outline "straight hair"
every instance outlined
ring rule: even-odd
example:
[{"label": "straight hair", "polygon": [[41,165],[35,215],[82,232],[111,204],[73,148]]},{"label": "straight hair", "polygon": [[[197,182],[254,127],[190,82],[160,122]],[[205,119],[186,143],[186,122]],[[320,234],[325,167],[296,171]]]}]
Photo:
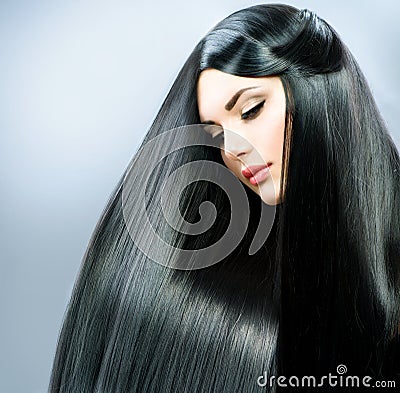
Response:
[{"label": "straight hair", "polygon": [[[58,342],[48,392],[259,392],[257,380],[260,375],[327,375],[343,364],[352,376],[393,377],[400,374],[400,178],[400,158],[366,80],[354,57],[333,28],[313,12],[282,4],[258,4],[233,13],[214,26],[195,47],[180,71],[136,153],[113,192],[88,244],[64,319]],[[193,146],[175,151],[154,167],[151,178],[146,178],[138,161],[139,151],[156,138],[175,128],[200,124],[196,92],[199,73],[209,67],[234,75],[249,77],[280,76],[286,94],[286,120],[281,185],[284,201],[276,207],[275,219],[268,237],[255,254],[249,256],[248,249],[259,223],[263,203],[253,191],[245,189],[250,211],[247,233],[230,254],[221,261],[201,269],[174,269],[156,262],[140,249],[132,238],[124,211],[124,201],[130,201],[130,221],[140,220],[138,204],[145,203],[134,195],[140,187],[147,187],[146,211],[158,233],[166,235],[175,248],[163,257],[170,266],[183,258],[183,249],[195,250],[206,247],[223,236],[235,211],[230,211],[229,198],[218,184],[201,180],[187,185],[185,177],[175,177],[176,187],[183,189],[177,210],[168,214],[184,217],[188,223],[198,223],[200,205],[207,200],[216,208],[217,218],[205,233],[191,235],[174,230],[163,217],[161,206],[162,184],[178,167],[196,161],[223,164],[219,150],[208,146]],[[153,157],[162,157],[165,146],[154,144]],[[146,241],[144,229],[136,228],[136,235]],[[124,197],[127,175],[132,188]],[[267,385],[266,391],[275,392],[279,387]],[[170,145],[178,142],[171,137]]]}]

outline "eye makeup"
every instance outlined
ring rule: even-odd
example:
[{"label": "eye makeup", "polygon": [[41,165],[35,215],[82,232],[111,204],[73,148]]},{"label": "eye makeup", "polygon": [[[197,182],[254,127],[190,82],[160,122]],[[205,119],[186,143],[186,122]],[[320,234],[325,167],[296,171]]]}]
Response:
[{"label": "eye makeup", "polygon": [[245,112],[241,115],[241,119],[244,120],[252,119],[255,118],[258,113],[263,106],[265,102],[265,100],[254,106],[249,110]]}]

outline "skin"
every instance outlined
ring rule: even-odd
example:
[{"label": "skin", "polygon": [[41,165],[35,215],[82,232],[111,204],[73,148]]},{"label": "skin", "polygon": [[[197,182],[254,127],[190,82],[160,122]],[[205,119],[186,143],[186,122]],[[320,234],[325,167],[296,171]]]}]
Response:
[{"label": "skin", "polygon": [[[286,102],[284,89],[281,80],[278,76],[258,77],[240,77],[209,68],[201,72],[198,80],[197,89],[198,108],[201,122],[205,124],[214,124],[218,127],[208,127],[211,135],[220,139],[221,153],[225,165],[248,187],[259,195],[264,202],[270,205],[275,205],[281,203],[282,199],[279,193],[280,187],[285,124]],[[270,172],[266,179],[254,185],[242,173],[242,169],[250,165],[271,164],[269,168]],[[257,86],[242,93],[233,108],[229,111],[224,106],[239,89]],[[242,115],[255,107],[251,114]]]}]

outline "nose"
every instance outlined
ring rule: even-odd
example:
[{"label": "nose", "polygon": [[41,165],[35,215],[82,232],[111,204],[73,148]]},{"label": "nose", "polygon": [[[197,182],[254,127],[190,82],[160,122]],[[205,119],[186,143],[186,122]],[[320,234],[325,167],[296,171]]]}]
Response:
[{"label": "nose", "polygon": [[224,129],[224,151],[227,156],[232,159],[237,159],[249,153],[251,149],[251,145],[248,140],[237,132],[228,129]]}]

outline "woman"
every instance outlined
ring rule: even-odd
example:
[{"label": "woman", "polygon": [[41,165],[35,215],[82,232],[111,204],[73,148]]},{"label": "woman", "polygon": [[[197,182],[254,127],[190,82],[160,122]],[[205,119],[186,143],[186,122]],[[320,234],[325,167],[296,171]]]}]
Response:
[{"label": "woman", "polygon": [[[109,201],[89,244],[64,321],[53,366],[49,392],[251,392],[279,390],[278,376],[324,376],[343,372],[343,365],[351,376],[393,379],[399,375],[400,285],[400,160],[365,79],[352,54],[329,25],[312,12],[283,4],[255,5],[227,16],[202,38],[185,63],[136,154]],[[320,391],[328,391],[332,386],[324,385]]]}]

